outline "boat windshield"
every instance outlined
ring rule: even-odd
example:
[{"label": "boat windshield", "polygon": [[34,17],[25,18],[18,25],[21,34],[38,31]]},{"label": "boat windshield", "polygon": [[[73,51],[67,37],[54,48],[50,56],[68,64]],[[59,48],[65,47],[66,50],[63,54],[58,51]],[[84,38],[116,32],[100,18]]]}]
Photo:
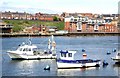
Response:
[{"label": "boat windshield", "polygon": [[19,51],[22,51],[22,48],[18,48]]},{"label": "boat windshield", "polygon": [[24,48],[23,51],[31,51],[31,48]]}]

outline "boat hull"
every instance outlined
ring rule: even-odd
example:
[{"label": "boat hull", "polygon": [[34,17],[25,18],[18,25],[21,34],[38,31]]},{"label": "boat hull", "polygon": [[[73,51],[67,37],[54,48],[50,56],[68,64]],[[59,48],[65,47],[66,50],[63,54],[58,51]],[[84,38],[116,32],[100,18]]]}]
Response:
[{"label": "boat hull", "polygon": [[120,63],[120,58],[118,58],[112,57],[111,59],[117,63]]},{"label": "boat hull", "polygon": [[56,59],[56,56],[52,56],[51,54],[39,55],[32,55],[20,54],[9,52],[7,52],[11,59],[14,60],[33,60],[37,59],[35,60],[42,59]]},{"label": "boat hull", "polygon": [[99,67],[100,66],[100,62],[96,62],[86,63],[76,63],[78,62],[74,63],[70,63],[60,62],[57,61],[57,65],[58,69],[63,69],[76,68],[81,68],[94,67]]}]

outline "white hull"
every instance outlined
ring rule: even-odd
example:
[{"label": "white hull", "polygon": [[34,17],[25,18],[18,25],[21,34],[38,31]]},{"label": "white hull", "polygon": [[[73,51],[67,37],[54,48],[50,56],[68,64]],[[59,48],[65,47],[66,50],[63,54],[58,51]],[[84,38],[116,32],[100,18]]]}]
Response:
[{"label": "white hull", "polygon": [[100,65],[100,62],[99,62],[95,63],[97,62],[93,63],[84,63],[86,64],[78,63],[79,64],[75,63],[65,63],[57,62],[58,69],[63,68],[75,68],[88,67],[96,67]]},{"label": "white hull", "polygon": [[119,62],[120,64],[120,52],[118,52],[115,57],[112,57],[112,60],[116,62]]},{"label": "white hull", "polygon": [[54,56],[51,54],[39,55],[32,55],[20,54],[9,52],[8,51],[8,55],[9,55],[11,59],[29,59],[27,60],[32,59],[56,59],[56,56]]},{"label": "white hull", "polygon": [[120,58],[112,57],[112,61],[113,60],[116,62],[120,62]]}]

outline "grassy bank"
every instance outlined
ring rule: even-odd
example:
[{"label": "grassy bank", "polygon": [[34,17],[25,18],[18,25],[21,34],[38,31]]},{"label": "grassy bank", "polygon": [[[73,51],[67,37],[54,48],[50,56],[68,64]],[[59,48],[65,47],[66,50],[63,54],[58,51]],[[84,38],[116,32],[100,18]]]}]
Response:
[{"label": "grassy bank", "polygon": [[37,26],[41,25],[52,26],[56,26],[59,30],[63,30],[64,28],[64,22],[59,21],[61,22],[48,21],[44,21],[34,20],[2,20],[8,24],[11,24],[15,27],[12,29],[17,30],[15,29],[20,30],[21,30],[26,26],[31,26],[36,25]]}]

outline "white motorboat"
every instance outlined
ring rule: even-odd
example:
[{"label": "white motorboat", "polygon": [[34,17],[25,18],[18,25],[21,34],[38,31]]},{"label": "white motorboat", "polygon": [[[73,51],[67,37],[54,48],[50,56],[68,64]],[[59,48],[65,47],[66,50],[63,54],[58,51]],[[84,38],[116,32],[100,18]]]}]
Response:
[{"label": "white motorboat", "polygon": [[52,40],[51,42],[49,38],[48,49],[49,50],[39,50],[37,46],[32,44],[31,45],[31,41],[32,40],[28,39],[29,40],[29,44],[25,44],[23,41],[22,45],[21,45],[16,49],[18,50],[13,51],[10,50],[6,52],[8,53],[8,54],[12,60],[17,59],[56,59],[56,47],[55,49],[56,45],[56,44],[53,38],[54,38],[52,34]]},{"label": "white motorboat", "polygon": [[115,57],[111,57],[113,58],[111,59],[117,63],[120,63],[120,51],[117,52]]},{"label": "white motorboat", "polygon": [[66,51],[60,51],[60,57],[61,58],[57,59],[57,65],[58,69],[67,68],[75,68],[88,67],[99,67],[100,65],[100,60],[87,59],[85,58],[78,60],[74,60],[74,54],[78,51],[67,50],[69,51],[64,50]]}]

